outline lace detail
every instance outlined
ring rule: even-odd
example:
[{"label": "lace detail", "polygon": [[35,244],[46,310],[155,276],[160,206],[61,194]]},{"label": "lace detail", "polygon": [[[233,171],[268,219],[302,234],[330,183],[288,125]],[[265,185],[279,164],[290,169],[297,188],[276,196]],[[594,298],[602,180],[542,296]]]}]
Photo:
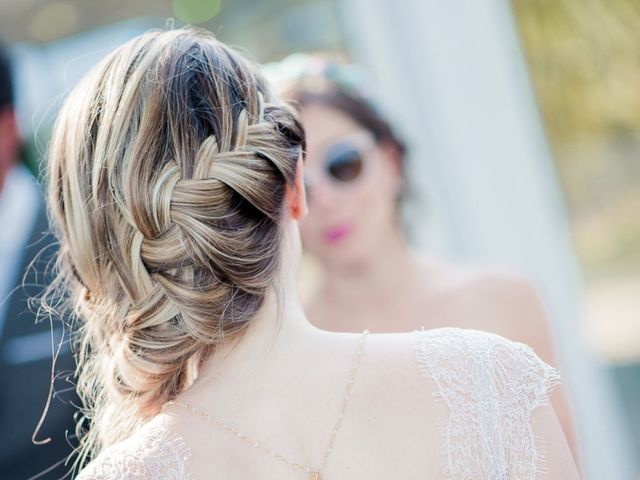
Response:
[{"label": "lace detail", "polygon": [[452,328],[415,331],[417,341],[415,347],[419,367],[424,375],[434,381],[436,388],[434,395],[443,401],[448,407],[450,414],[444,435],[443,452],[444,473],[449,480],[468,480],[473,479],[500,480],[512,479],[531,480],[539,473],[544,472],[541,439],[534,435],[531,417],[534,409],[549,402],[548,392],[559,382],[558,372],[539,358],[528,345],[507,340],[502,337],[481,331]]},{"label": "lace detail", "polygon": [[107,449],[100,454],[82,470],[76,480],[192,480],[187,471],[186,462],[190,455],[189,449],[182,438],[159,426],[144,427],[140,432],[126,440]]}]

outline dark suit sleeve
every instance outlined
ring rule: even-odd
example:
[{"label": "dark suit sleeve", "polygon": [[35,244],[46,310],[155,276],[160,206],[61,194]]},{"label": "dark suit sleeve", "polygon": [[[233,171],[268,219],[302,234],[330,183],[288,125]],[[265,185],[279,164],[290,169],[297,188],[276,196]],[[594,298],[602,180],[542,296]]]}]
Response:
[{"label": "dark suit sleeve", "polygon": [[[39,296],[51,279],[52,261],[55,255],[54,238],[49,235],[45,209],[41,204],[37,220],[25,250],[20,275],[13,281],[16,287],[10,297],[0,341],[0,422],[2,432],[0,438],[0,478],[7,480],[24,480],[44,471],[70,454],[72,450],[70,443],[75,445],[73,415],[79,402],[76,397],[73,380],[74,360],[69,349],[68,336],[55,365],[54,393],[42,427],[37,435],[36,440],[51,439],[46,445],[33,445],[32,436],[46,405],[52,376],[52,334],[54,348],[58,346],[62,330],[62,321],[55,318],[52,325],[47,319],[36,324],[37,304],[30,306],[30,300]],[[54,479],[62,478],[70,466],[61,465],[37,478]]]}]

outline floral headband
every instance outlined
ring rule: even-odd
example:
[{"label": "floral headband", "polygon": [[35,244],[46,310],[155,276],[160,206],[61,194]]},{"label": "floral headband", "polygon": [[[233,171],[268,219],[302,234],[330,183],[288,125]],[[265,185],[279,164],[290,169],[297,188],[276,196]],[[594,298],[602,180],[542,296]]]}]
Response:
[{"label": "floral headband", "polygon": [[291,88],[295,88],[320,93],[335,88],[347,94],[364,101],[378,114],[384,118],[382,111],[373,99],[373,86],[363,68],[357,64],[340,62],[336,58],[325,55],[312,55],[301,53],[297,53],[288,56],[280,61],[263,65],[263,72],[269,81],[275,86],[277,91],[284,92]]}]

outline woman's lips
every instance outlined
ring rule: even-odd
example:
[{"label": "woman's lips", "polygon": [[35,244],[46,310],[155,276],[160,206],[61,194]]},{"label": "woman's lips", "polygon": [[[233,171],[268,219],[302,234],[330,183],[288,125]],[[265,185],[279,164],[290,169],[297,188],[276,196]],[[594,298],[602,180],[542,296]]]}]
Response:
[{"label": "woman's lips", "polygon": [[340,242],[344,239],[351,233],[352,229],[351,225],[343,225],[330,229],[325,232],[324,237],[325,241],[330,244],[335,244]]}]

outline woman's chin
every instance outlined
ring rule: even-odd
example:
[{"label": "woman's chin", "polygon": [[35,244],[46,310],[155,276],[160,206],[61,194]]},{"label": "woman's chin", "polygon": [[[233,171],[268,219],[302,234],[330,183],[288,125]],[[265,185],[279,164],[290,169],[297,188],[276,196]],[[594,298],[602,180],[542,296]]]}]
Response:
[{"label": "woman's chin", "polygon": [[343,245],[343,246],[332,249],[323,255],[323,259],[326,266],[329,269],[337,268],[338,269],[344,269],[345,267],[361,265],[366,259],[362,248],[360,248],[354,245]]}]

